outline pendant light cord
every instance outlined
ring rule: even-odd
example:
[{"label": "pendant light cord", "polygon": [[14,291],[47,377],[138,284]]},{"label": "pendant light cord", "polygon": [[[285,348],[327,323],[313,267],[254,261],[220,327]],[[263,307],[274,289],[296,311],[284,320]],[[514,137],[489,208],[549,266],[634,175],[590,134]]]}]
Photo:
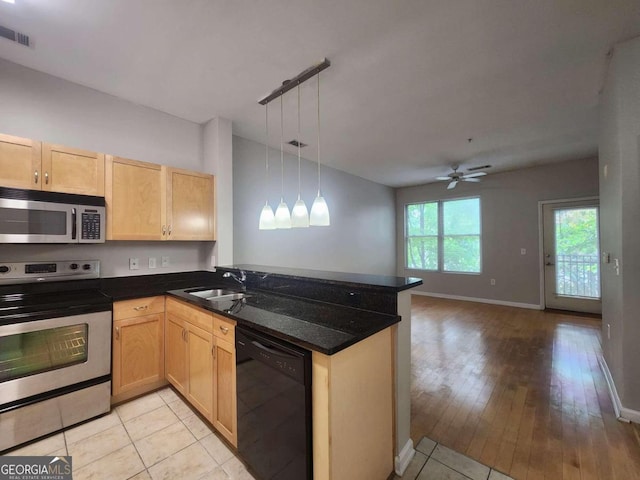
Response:
[{"label": "pendant light cord", "polygon": [[280,140],[281,154],[281,202],[283,201],[284,183],[284,169],[283,144],[284,146],[283,137],[283,100],[281,95],[280,99],[281,119],[281,136]]},{"label": "pendant light cord", "polygon": [[298,82],[297,91],[297,97],[298,103],[297,108],[298,112],[297,127],[298,147],[297,145],[298,161],[298,200],[302,199],[301,198],[301,147],[300,124],[300,85]]},{"label": "pendant light cord", "polygon": [[269,138],[269,134],[268,111],[268,102],[265,106],[265,128],[266,132],[265,147],[266,145],[265,152],[265,162],[266,170],[265,174],[266,180],[266,194],[267,198],[266,201],[266,205],[268,204],[269,184],[269,144],[268,146]]},{"label": "pendant light cord", "polygon": [[320,182],[320,72],[318,72],[317,77],[317,145],[318,167],[318,196],[320,196],[321,187]]}]

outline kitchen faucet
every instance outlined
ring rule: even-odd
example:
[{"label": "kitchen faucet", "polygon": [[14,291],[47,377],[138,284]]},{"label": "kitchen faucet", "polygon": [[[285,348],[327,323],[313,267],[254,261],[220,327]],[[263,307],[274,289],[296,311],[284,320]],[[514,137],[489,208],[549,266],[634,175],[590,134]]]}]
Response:
[{"label": "kitchen faucet", "polygon": [[244,271],[240,269],[240,277],[239,277],[235,274],[231,272],[226,272],[223,274],[223,278],[231,278],[238,282],[243,288],[247,288],[246,287],[244,283],[246,280],[246,275]]}]

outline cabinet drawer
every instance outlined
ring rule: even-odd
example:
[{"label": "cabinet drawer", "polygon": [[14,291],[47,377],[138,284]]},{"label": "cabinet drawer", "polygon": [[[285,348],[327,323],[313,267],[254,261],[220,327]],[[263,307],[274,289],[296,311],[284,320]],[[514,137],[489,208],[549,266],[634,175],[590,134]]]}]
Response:
[{"label": "cabinet drawer", "polygon": [[165,303],[164,296],[156,296],[154,297],[150,297],[114,302],[113,309],[114,320],[137,317],[146,315],[163,313],[165,309]]},{"label": "cabinet drawer", "polygon": [[181,301],[174,298],[168,297],[166,305],[168,313],[205,330],[210,333],[212,333],[213,325],[212,313],[200,308]]},{"label": "cabinet drawer", "polygon": [[235,342],[235,328],[236,322],[213,314],[213,334],[217,337],[224,339],[232,344],[236,343]]}]

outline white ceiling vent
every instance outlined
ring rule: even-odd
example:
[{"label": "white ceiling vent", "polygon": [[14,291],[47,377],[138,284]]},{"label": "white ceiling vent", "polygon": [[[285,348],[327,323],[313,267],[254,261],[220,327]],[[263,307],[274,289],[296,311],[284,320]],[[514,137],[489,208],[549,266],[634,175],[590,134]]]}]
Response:
[{"label": "white ceiling vent", "polygon": [[0,25],[0,37],[2,37],[12,41],[28,47],[30,46],[30,41],[29,36]]}]

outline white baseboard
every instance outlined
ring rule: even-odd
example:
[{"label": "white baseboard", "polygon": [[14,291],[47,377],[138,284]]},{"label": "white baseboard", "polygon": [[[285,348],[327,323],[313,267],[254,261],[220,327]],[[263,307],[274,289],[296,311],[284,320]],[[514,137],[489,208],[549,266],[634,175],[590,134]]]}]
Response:
[{"label": "white baseboard", "polygon": [[395,472],[398,476],[402,476],[416,453],[413,447],[413,442],[410,438],[400,452],[398,456],[396,456],[394,461],[395,465]]},{"label": "white baseboard", "polygon": [[623,407],[610,371],[606,362],[603,356],[598,356],[599,363],[605,377],[616,416],[618,420],[629,423],[629,422],[640,423],[640,411],[635,410]]},{"label": "white baseboard", "polygon": [[532,304],[489,299],[445,294],[412,290],[411,295],[419,295],[440,298],[474,302],[507,306],[538,310],[542,309],[541,305],[537,304]]}]

